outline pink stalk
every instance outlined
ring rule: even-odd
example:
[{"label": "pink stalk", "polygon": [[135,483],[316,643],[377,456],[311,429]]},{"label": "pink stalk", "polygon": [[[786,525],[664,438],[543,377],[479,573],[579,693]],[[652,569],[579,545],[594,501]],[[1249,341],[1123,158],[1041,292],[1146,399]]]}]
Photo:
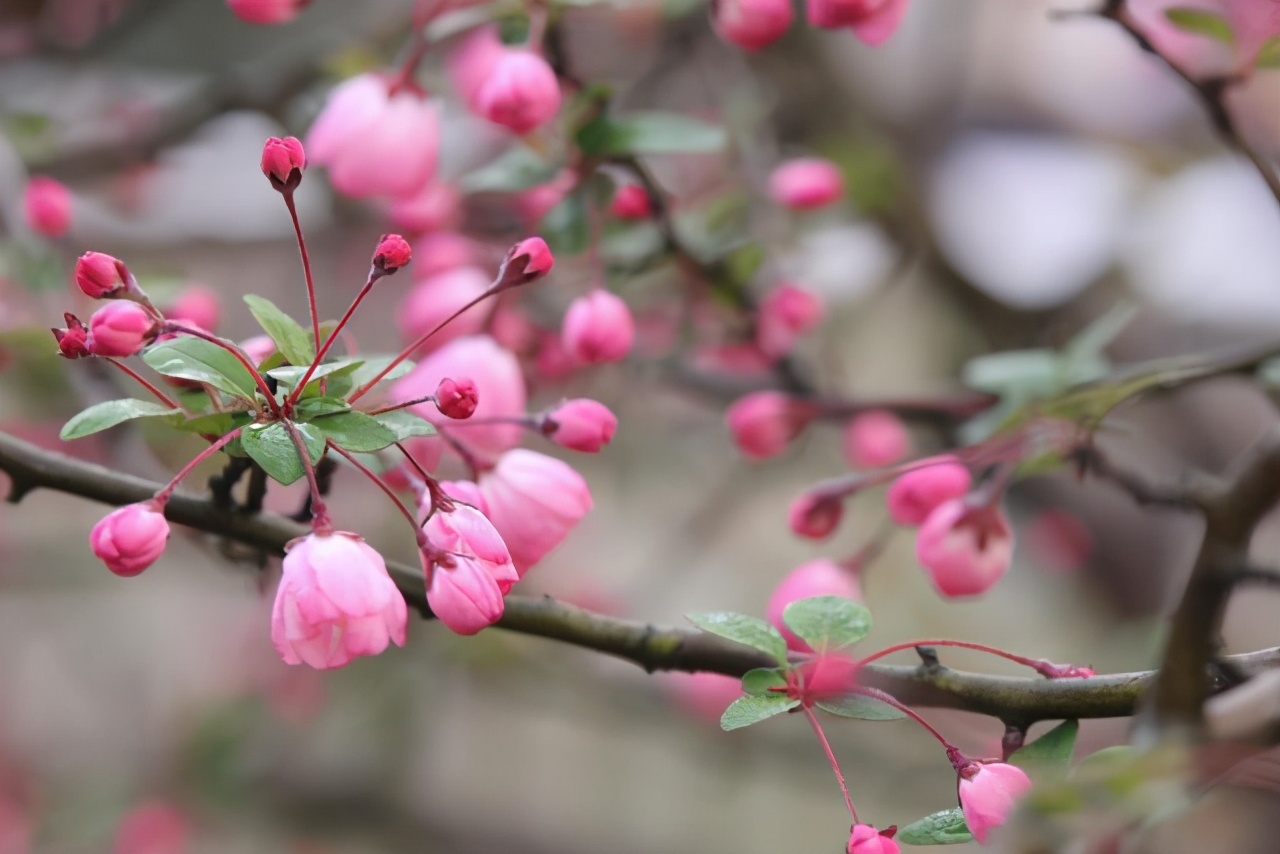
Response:
[{"label": "pink stalk", "polygon": [[285,418],[280,420],[294,445],[307,478],[311,496],[312,530],[323,537],[332,534],[332,524],[319,487],[317,476],[304,440],[294,424]]},{"label": "pink stalk", "polygon": [[[370,274],[368,279],[335,327],[319,347],[313,360],[302,377],[290,394],[286,401],[286,407],[291,408],[301,394],[315,371],[360,303],[370,291],[375,282],[386,275],[375,268]],[[317,341],[319,340],[317,327]]]},{"label": "pink stalk", "polygon": [[841,769],[815,713],[808,707],[803,707],[802,711],[812,727],[823,749],[828,760],[832,767],[847,807],[855,824],[859,821],[857,813],[852,801]]},{"label": "pink stalk", "polygon": [[183,479],[201,463],[217,452],[240,435],[243,428],[236,428],[221,437],[199,453],[182,468],[166,486],[156,493],[153,499],[161,508],[165,506],[179,483]]},{"label": "pink stalk", "polygon": [[893,645],[873,653],[864,658],[859,662],[860,666],[885,657],[896,652],[912,649],[922,646],[928,647],[939,646],[961,648],[979,651],[994,655],[1038,670],[1045,663],[1043,660],[1033,659],[979,643],[951,640],[916,640]]},{"label": "pink stalk", "polygon": [[953,751],[958,752],[940,732],[926,721],[918,714],[891,695],[878,689],[864,686],[859,686],[854,693],[870,697],[885,703],[902,712],[924,728],[947,750],[949,755]]},{"label": "pink stalk", "polygon": [[281,193],[291,218],[300,252],[304,273],[313,332],[313,340],[318,347],[320,339],[317,306],[312,273],[309,256],[297,213],[292,190]]},{"label": "pink stalk", "polygon": [[131,368],[111,357],[104,357],[105,361],[113,365],[138,382],[162,402],[173,408],[185,411],[183,407]]},{"label": "pink stalk", "polygon": [[328,443],[329,447],[342,456],[358,470],[376,484],[393,503],[415,531],[419,546],[423,545],[425,537],[414,514],[410,512],[403,502],[386,483],[383,479],[363,464],[352,454],[330,440]]},{"label": "pink stalk", "polygon": [[280,405],[267,385],[262,375],[242,351],[237,347],[222,339],[198,329],[171,322],[165,322],[164,331],[186,334],[208,341],[220,347],[233,355],[250,373],[272,412],[278,418],[282,418],[283,414]]}]

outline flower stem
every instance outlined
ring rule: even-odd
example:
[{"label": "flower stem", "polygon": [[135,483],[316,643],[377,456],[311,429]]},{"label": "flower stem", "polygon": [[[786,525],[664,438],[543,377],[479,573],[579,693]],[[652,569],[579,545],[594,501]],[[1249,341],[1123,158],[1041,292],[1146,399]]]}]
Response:
[{"label": "flower stem", "polygon": [[805,706],[802,710],[814,731],[833,770],[848,809],[855,824],[859,821],[857,813],[850,796],[843,774],[833,751],[816,715],[811,708]]},{"label": "flower stem", "polygon": [[902,712],[924,728],[945,748],[950,752],[956,750],[952,744],[935,728],[926,721],[917,713],[891,695],[878,689],[865,686],[859,686],[854,693],[873,698],[893,707]]},{"label": "flower stem", "polygon": [[287,208],[291,218],[300,252],[307,292],[310,315],[315,346],[319,346],[320,339],[317,307],[313,277],[308,253],[296,208],[292,190],[282,193]]},{"label": "flower stem", "polygon": [[125,373],[139,383],[162,402],[173,408],[185,411],[182,406],[128,366],[111,357],[104,357],[106,361]]},{"label": "flower stem", "polygon": [[420,546],[424,538],[417,520],[414,515],[384,480],[362,463],[351,453],[329,440],[328,446],[342,456],[358,470],[376,484],[393,503],[415,531]]},{"label": "flower stem", "polygon": [[[370,291],[373,285],[383,274],[374,270],[336,326],[326,338],[322,345],[318,345],[317,353],[303,376],[292,391],[286,401],[286,406],[291,407],[301,395],[311,377],[360,303]],[[317,327],[317,340],[319,340]]]},{"label": "flower stem", "polygon": [[296,426],[289,419],[281,419],[280,422],[288,433],[294,445],[307,478],[311,496],[311,526],[314,533],[323,536],[332,535],[332,524],[319,485],[314,466],[310,459],[310,454],[306,444]]},{"label": "flower stem", "polygon": [[198,454],[183,467],[166,486],[156,493],[153,500],[162,508],[166,505],[180,481],[184,479],[194,468],[217,452],[240,435],[243,428],[238,427],[219,438]]},{"label": "flower stem", "polygon": [[1047,678],[1053,679],[1057,678],[1084,677],[1092,674],[1092,669],[1069,665],[1061,665],[1042,659],[1034,659],[979,643],[943,639],[945,640],[915,640],[892,645],[871,654],[859,662],[860,666],[885,657],[893,653],[919,647],[933,647],[938,646],[968,649],[988,653],[1031,668]]},{"label": "flower stem", "polygon": [[166,322],[164,329],[168,332],[187,334],[200,338],[216,345],[230,353],[249,371],[259,390],[266,400],[268,407],[277,418],[283,417],[280,405],[266,383],[262,375],[243,352],[238,347],[227,341],[197,328],[184,326],[173,322]]}]

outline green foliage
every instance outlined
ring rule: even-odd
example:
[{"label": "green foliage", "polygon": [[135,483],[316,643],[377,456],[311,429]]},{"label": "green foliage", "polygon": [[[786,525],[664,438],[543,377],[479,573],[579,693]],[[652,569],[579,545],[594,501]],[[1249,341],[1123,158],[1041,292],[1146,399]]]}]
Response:
[{"label": "green foliage", "polygon": [[[278,421],[262,424],[249,424],[243,431],[240,438],[241,449],[252,459],[272,478],[282,484],[288,485],[303,477],[305,471],[293,441],[283,423]],[[312,425],[299,423],[294,426],[302,437],[312,463],[317,463],[323,455],[326,446],[324,434]]]},{"label": "green foliage", "polygon": [[836,596],[823,596],[803,599],[790,603],[783,612],[783,622],[798,636],[816,650],[834,650],[852,645],[866,637],[871,628],[871,614],[863,605],[849,599]]},{"label": "green foliage", "polygon": [[799,706],[800,701],[788,698],[785,694],[771,694],[760,696],[749,696],[741,697],[728,707],[721,717],[721,728],[727,731],[745,727],[771,717],[788,711]]},{"label": "green foliage", "polygon": [[[334,375],[351,373],[365,363],[363,358],[345,358],[323,363],[317,367],[308,380],[308,389],[314,383],[321,379]],[[292,389],[300,382],[308,369],[308,365],[286,365],[269,370],[265,373],[282,385]]]},{"label": "green foliage", "polygon": [[1235,40],[1234,34],[1226,19],[1217,13],[1202,8],[1192,7],[1174,7],[1165,10],[1166,17],[1174,25],[1184,31],[1206,36],[1229,45],[1233,44]]},{"label": "green foliage", "polygon": [[573,192],[567,196],[540,220],[537,231],[546,241],[554,254],[576,255],[586,250],[591,240],[591,234],[587,214],[587,206],[584,192]]},{"label": "green foliage", "polygon": [[681,114],[655,111],[646,111],[620,116],[600,115],[585,125],[577,132],[575,141],[585,155],[601,157],[681,153],[713,153],[721,151],[726,145],[727,137],[723,128]]},{"label": "green foliage", "polygon": [[268,300],[256,295],[250,294],[244,296],[244,300],[258,323],[275,344],[278,350],[288,362],[294,365],[309,365],[315,358],[315,348],[311,341],[311,335],[300,326],[293,318],[286,314]]},{"label": "green foliage", "polygon": [[770,656],[781,665],[787,665],[787,653],[786,642],[777,629],[764,620],[743,614],[723,612],[686,615],[692,623],[705,631],[758,650]]},{"label": "green foliage", "polygon": [[347,450],[355,452],[371,452],[385,448],[397,441],[397,433],[370,415],[355,411],[348,411],[317,418],[311,425],[336,444]]},{"label": "green foliage", "polygon": [[959,807],[937,812],[901,828],[896,836],[896,842],[917,846],[957,844],[971,841],[973,837],[967,827],[962,811]]},{"label": "green foliage", "polygon": [[1264,42],[1260,48],[1255,61],[1255,67],[1261,69],[1275,69],[1280,68],[1280,36],[1274,36]]},{"label": "green foliage", "polygon": [[60,433],[60,438],[64,440],[72,440],[93,434],[133,419],[178,415],[180,411],[156,402],[134,399],[119,399],[95,404],[82,411],[67,421]]},{"label": "green foliage", "polygon": [[162,375],[204,383],[233,396],[254,403],[257,385],[251,373],[233,354],[212,342],[186,335],[182,335],[150,345],[140,355],[146,364]]},{"label": "green foliage", "polygon": [[459,185],[463,192],[470,193],[495,192],[520,192],[551,181],[559,172],[561,168],[558,164],[549,163],[531,149],[523,145],[514,145],[496,159],[462,178]]},{"label": "green foliage", "polygon": [[328,396],[301,399],[294,407],[294,419],[303,422],[329,415],[350,411],[350,405],[344,400]]},{"label": "green foliage", "polygon": [[1043,735],[1039,738],[1010,755],[1009,762],[1023,769],[1034,781],[1039,782],[1044,779],[1060,779],[1066,776],[1079,728],[1078,721],[1068,720]]},{"label": "green foliage", "polygon": [[742,688],[748,695],[767,695],[774,692],[770,689],[782,688],[786,686],[786,677],[783,671],[770,668],[757,668],[747,672],[742,678]]},{"label": "green foliage", "polygon": [[432,424],[419,416],[405,409],[400,409],[372,416],[377,422],[392,431],[396,436],[396,442],[415,437],[428,437],[436,434],[436,430]]},{"label": "green foliage", "polygon": [[831,714],[848,718],[872,721],[881,721],[898,720],[905,717],[905,713],[894,707],[874,697],[852,692],[836,700],[826,700],[815,703],[818,708]]}]

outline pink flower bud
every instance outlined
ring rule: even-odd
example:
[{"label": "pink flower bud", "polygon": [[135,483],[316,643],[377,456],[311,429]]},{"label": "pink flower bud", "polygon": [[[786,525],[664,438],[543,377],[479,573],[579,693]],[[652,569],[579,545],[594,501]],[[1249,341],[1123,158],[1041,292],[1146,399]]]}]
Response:
[{"label": "pink flower bud", "polygon": [[114,573],[123,577],[136,576],[152,564],[164,551],[170,529],[160,507],[151,500],[125,506],[111,512],[93,527],[90,534],[91,551]]},{"label": "pink flower bud", "polygon": [[88,327],[74,315],[70,313],[64,313],[64,319],[67,325],[65,329],[54,328],[51,330],[58,344],[60,355],[69,359],[75,359],[89,356],[91,354],[87,347]]},{"label": "pink flower bud", "polygon": [[310,4],[311,0],[226,0],[233,14],[242,20],[250,23],[268,25],[286,23],[296,17],[304,8]]},{"label": "pink flower bud", "polygon": [[812,539],[823,539],[830,535],[838,526],[842,518],[844,507],[843,499],[815,493],[803,493],[791,504],[788,514],[788,522],[792,531],[799,535]]},{"label": "pink flower bud", "polygon": [[855,416],[848,424],[843,434],[843,449],[845,458],[854,468],[876,468],[888,465],[905,457],[910,449],[910,439],[902,420],[893,412],[886,410],[871,410]]},{"label": "pink flower bud", "polygon": [[82,292],[94,299],[114,298],[122,296],[131,289],[133,278],[123,262],[112,256],[97,252],[87,252],[78,259],[75,268],[75,281]]},{"label": "pink flower bud", "polygon": [[372,258],[372,265],[375,270],[382,275],[390,275],[409,264],[412,258],[412,251],[409,243],[399,234],[384,234],[380,239]]},{"label": "pink flower bud", "polygon": [[772,290],[760,301],[756,319],[756,345],[764,353],[774,358],[781,358],[789,353],[798,339],[814,329],[821,321],[824,311],[821,299],[811,292],[790,284],[782,284]]},{"label": "pink flower bud", "polygon": [[750,459],[761,460],[775,456],[783,451],[788,443],[802,432],[818,413],[811,405],[794,399],[779,391],[762,391],[749,394],[736,401],[727,412],[727,421],[735,442],[740,451]]},{"label": "pink flower bud", "polygon": [[487,514],[509,549],[514,565],[521,576],[563,540],[592,507],[592,498],[588,487],[581,475],[563,461],[530,450],[517,448],[504,454],[493,469],[480,475],[479,485],[488,509]]},{"label": "pink flower bud", "polygon": [[886,501],[889,516],[895,523],[905,526],[921,525],[935,508],[946,501],[964,496],[970,490],[971,476],[968,469],[956,457],[944,455],[919,461],[914,468],[899,476],[887,490]]},{"label": "pink flower bud", "polygon": [[612,215],[621,219],[632,220],[640,220],[649,218],[653,213],[651,200],[645,188],[638,184],[627,184],[618,188],[611,202],[609,210]]},{"label": "pink flower bud", "polygon": [[246,355],[255,366],[259,366],[268,358],[276,352],[275,342],[268,335],[258,335],[240,342],[238,346]]},{"label": "pink flower bud", "polygon": [[478,404],[478,391],[475,383],[467,377],[457,379],[447,378],[442,379],[437,387],[435,394],[437,409],[448,418],[460,420],[470,418],[474,413]]},{"label": "pink flower bud", "polygon": [[895,825],[882,831],[878,831],[873,826],[864,824],[855,824],[851,829],[851,835],[846,850],[847,854],[900,854],[900,847],[893,839],[897,829]]},{"label": "pink flower bud", "polygon": [[388,574],[382,556],[357,535],[340,531],[327,535],[314,533],[288,544],[282,566],[282,575],[272,610],[271,633],[273,643],[285,664],[306,664],[316,669],[341,668],[357,657],[380,654],[391,643],[404,646],[408,610],[403,597]]},{"label": "pink flower bud", "polygon": [[1032,783],[1026,773],[1016,766],[1005,763],[981,763],[973,762],[961,770],[958,790],[961,807],[969,830],[980,843],[985,842],[992,828],[1002,825],[1012,812],[1018,800],[1030,790]]},{"label": "pink flower bud", "polygon": [[597,453],[610,442],[616,431],[617,419],[608,408],[596,401],[588,399],[574,399],[565,402],[549,412],[543,420],[541,429],[543,434],[560,446],[573,450],[589,453]]},{"label": "pink flower bud", "polygon": [[758,50],[776,41],[786,33],[793,21],[793,10],[789,0],[717,0],[713,5],[713,25],[716,32],[723,40],[749,51]]},{"label": "pink flower bud", "polygon": [[156,321],[145,309],[133,302],[120,301],[106,304],[92,315],[89,324],[90,331],[85,344],[93,355],[121,357],[133,355],[155,338],[157,329]]},{"label": "pink flower bud", "polygon": [[567,197],[577,184],[578,180],[577,173],[572,169],[564,168],[551,181],[533,187],[517,194],[512,199],[514,206],[531,231],[541,219]]},{"label": "pink flower bud", "polygon": [[806,0],[807,17],[812,25],[823,28],[850,27],[858,38],[869,45],[878,45],[888,39],[898,27],[906,11],[908,0]]},{"label": "pink flower bud", "polygon": [[449,184],[431,181],[411,195],[398,198],[392,202],[388,215],[394,227],[406,231],[420,233],[432,232],[459,227],[461,219],[461,195],[457,188]]},{"label": "pink flower bud", "polygon": [[838,168],[831,162],[822,158],[810,157],[789,160],[775,168],[770,177],[769,184],[770,195],[778,204],[793,210],[804,210],[824,207],[840,200],[844,194],[843,178]]},{"label": "pink flower bud", "polygon": [[531,237],[521,241],[510,249],[500,268],[498,276],[498,288],[504,288],[516,286],[532,281],[549,273],[554,264],[554,258],[549,248],[541,237]]},{"label": "pink flower bud", "polygon": [[507,50],[491,67],[486,78],[475,93],[475,108],[480,115],[519,134],[526,134],[550,120],[559,110],[561,99],[559,85],[554,72],[543,57],[525,50]]},{"label": "pink flower bud", "polygon": [[427,599],[433,613],[447,626],[458,634],[472,635],[497,621],[504,612],[504,595],[518,579],[510,554],[500,534],[479,509],[458,503],[452,511],[434,513],[423,526],[429,545],[421,552],[427,583]]},{"label": "pink flower bud", "polygon": [[565,315],[562,326],[562,340],[566,350],[582,363],[595,364],[623,360],[633,345],[635,331],[633,318],[625,302],[609,292],[598,288],[590,293],[574,300]]},{"label": "pink flower bud", "polygon": [[930,513],[917,533],[917,557],[926,570],[939,593],[947,597],[972,596],[983,593],[996,583],[1010,567],[1013,549],[1013,535],[1007,519],[998,506],[971,507],[964,499],[958,498],[943,502]]},{"label": "pink flower bud", "polygon": [[72,196],[67,187],[55,180],[47,177],[38,176],[30,179],[27,184],[24,195],[24,208],[27,224],[34,232],[49,237],[59,237],[66,233],[70,226],[72,214]]},{"label": "pink flower bud", "polygon": [[300,140],[292,136],[283,138],[270,138],[265,142],[261,158],[261,169],[270,182],[273,189],[283,193],[295,190],[302,180],[302,172],[306,166],[306,158],[304,149]]},{"label": "pink flower bud", "polygon": [[418,354],[437,349],[458,338],[483,332],[487,313],[483,304],[477,304],[459,314],[460,310],[477,299],[488,290],[491,283],[488,275],[476,267],[468,265],[424,275],[419,268],[414,271],[420,276],[406,292],[394,317],[405,345],[434,330],[439,329],[418,349]]},{"label": "pink flower bud", "polygon": [[217,328],[220,320],[220,302],[218,294],[210,288],[200,285],[192,285],[185,288],[168,309],[164,312],[166,319],[194,326],[202,330],[211,332]]},{"label": "pink flower bud", "polygon": [[815,654],[787,673],[787,694],[790,698],[800,700],[805,707],[811,707],[814,703],[837,698],[851,692],[858,684],[857,677],[860,668],[857,661],[845,653],[820,651]]},{"label": "pink flower bud", "polygon": [[133,807],[123,816],[117,828],[112,849],[113,854],[183,854],[189,849],[190,823],[185,813],[177,806],[166,801],[154,800],[143,802]]},{"label": "pink flower bud", "polygon": [[856,576],[852,571],[828,559],[816,559],[799,565],[781,580],[770,598],[766,608],[766,617],[784,636],[790,649],[802,652],[812,652],[811,647],[788,628],[782,618],[785,608],[793,602],[807,598],[821,596],[837,596],[859,602],[863,601],[861,588]]},{"label": "pink flower bud", "polygon": [[486,25],[477,28],[461,39],[446,61],[448,73],[456,89],[470,110],[478,112],[477,97],[480,89],[490,77],[492,69],[509,50],[502,44],[497,25]]}]

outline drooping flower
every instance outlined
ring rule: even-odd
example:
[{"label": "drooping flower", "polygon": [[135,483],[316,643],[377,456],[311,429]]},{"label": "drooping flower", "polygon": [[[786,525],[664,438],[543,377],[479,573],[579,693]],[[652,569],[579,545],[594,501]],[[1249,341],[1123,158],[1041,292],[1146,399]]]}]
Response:
[{"label": "drooping flower", "polygon": [[844,513],[844,501],[838,497],[811,492],[804,493],[794,500],[788,511],[788,524],[792,531],[802,536],[812,539],[824,539],[838,527]]},{"label": "drooping flower", "polygon": [[94,553],[116,575],[127,577],[136,576],[157,560],[164,550],[171,530],[161,509],[155,502],[147,501],[121,507],[108,514],[93,527],[90,534],[90,544]]},{"label": "drooping flower", "polygon": [[478,391],[474,382],[467,377],[443,378],[438,386],[434,395],[438,410],[449,419],[464,420],[473,416],[478,403]]},{"label": "drooping flower", "polygon": [[1027,774],[1016,766],[1005,763],[988,763],[972,762],[960,769],[958,789],[960,804],[969,830],[980,843],[985,842],[992,829],[1003,824],[1012,812],[1018,800],[1030,790],[1032,783]]},{"label": "drooping flower", "polygon": [[794,16],[790,0],[716,0],[712,7],[712,21],[715,32],[726,41],[750,51],[758,50],[780,39],[788,31]]},{"label": "drooping flower", "polygon": [[735,443],[741,452],[750,459],[763,460],[781,453],[789,442],[801,433],[817,414],[813,406],[776,391],[762,391],[748,394],[736,401],[727,411],[726,418]]},{"label": "drooping flower", "polygon": [[588,399],[573,399],[558,405],[543,418],[541,432],[556,444],[569,449],[589,453],[597,453],[610,442],[617,428],[617,419],[609,409],[599,402]]},{"label": "drooping flower", "polygon": [[622,360],[628,355],[634,341],[635,329],[631,313],[625,302],[610,292],[598,288],[574,300],[565,315],[562,326],[562,339],[566,350],[583,364],[597,364]]},{"label": "drooping flower", "polygon": [[471,635],[496,622],[504,612],[504,595],[519,578],[503,539],[488,518],[476,507],[460,503],[450,511],[436,510],[423,527],[429,546],[420,551],[427,580],[427,599],[433,613],[455,633]]},{"label": "drooping flower", "polygon": [[516,448],[502,455],[493,469],[481,474],[478,484],[487,508],[486,512],[508,547],[514,564],[521,576],[563,540],[592,507],[593,503],[589,488],[580,474],[563,461],[526,449]]},{"label": "drooping flower", "polygon": [[902,421],[896,414],[888,410],[872,410],[858,414],[850,420],[843,434],[842,447],[846,461],[854,468],[876,468],[894,463],[906,456],[910,449],[910,438]]},{"label": "drooping flower", "polygon": [[561,95],[556,75],[545,59],[531,51],[520,49],[504,49],[474,94],[475,109],[482,116],[519,134],[526,134],[550,121],[560,109]]},{"label": "drooping flower", "polygon": [[899,476],[891,485],[886,494],[886,504],[890,518],[897,524],[905,526],[916,526],[921,524],[937,506],[948,500],[961,497],[969,491],[972,480],[969,470],[959,460],[949,454],[920,461],[915,467]]},{"label": "drooping flower", "polygon": [[648,193],[643,186],[636,184],[625,184],[617,189],[610,204],[609,211],[612,215],[621,219],[632,220],[641,220],[649,218],[653,214],[652,204]]},{"label": "drooping flower", "polygon": [[836,596],[862,602],[861,587],[856,577],[851,571],[828,559],[821,558],[800,564],[780,581],[770,598],[765,611],[766,617],[783,635],[790,649],[803,652],[812,652],[811,647],[785,624],[782,617],[786,607],[793,602],[806,598],[822,596]]},{"label": "drooping flower", "polygon": [[874,826],[863,824],[855,824],[851,829],[851,834],[846,850],[846,854],[899,854],[901,848],[893,838],[897,830],[896,826],[892,826],[882,831],[877,830]]},{"label": "drooping flower", "polygon": [[985,592],[1001,578],[1011,565],[1013,547],[1013,534],[1008,520],[998,505],[972,506],[963,498],[945,501],[931,512],[917,533],[917,556],[939,593],[948,597],[973,596]]}]

